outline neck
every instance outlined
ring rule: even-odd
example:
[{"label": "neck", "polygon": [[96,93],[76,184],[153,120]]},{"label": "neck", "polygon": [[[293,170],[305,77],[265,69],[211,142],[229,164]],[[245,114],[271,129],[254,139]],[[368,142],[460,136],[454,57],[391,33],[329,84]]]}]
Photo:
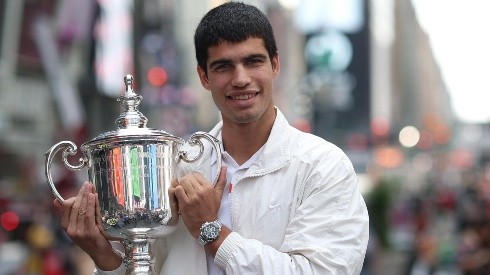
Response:
[{"label": "neck", "polygon": [[275,113],[275,109],[273,109],[274,115],[264,115],[265,120],[255,121],[257,122],[243,124],[229,123],[223,122],[222,135],[223,145],[228,154],[240,165],[244,163],[254,155],[266,142],[270,134],[276,116]]}]

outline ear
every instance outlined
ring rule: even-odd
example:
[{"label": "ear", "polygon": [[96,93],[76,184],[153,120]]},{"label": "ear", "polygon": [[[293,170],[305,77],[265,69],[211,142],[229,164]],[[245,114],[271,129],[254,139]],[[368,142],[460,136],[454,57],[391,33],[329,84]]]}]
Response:
[{"label": "ear", "polygon": [[279,56],[277,53],[272,59],[272,68],[274,76],[274,78],[278,76],[280,72],[280,63]]},{"label": "ear", "polygon": [[209,90],[209,81],[207,76],[203,69],[198,65],[197,66],[197,72],[201,82],[202,86],[207,90]]}]

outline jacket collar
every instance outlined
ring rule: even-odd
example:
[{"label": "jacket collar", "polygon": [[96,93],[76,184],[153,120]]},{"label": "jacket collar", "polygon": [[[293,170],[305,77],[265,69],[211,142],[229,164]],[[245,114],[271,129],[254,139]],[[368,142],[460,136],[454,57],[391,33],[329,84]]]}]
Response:
[{"label": "jacket collar", "polygon": [[[290,126],[282,112],[276,107],[276,117],[269,137],[264,146],[262,153],[258,156],[257,160],[250,168],[245,176],[258,176],[276,171],[288,163],[291,155],[289,142],[290,138],[289,130]],[[223,126],[223,122],[221,120],[210,132],[211,135],[217,137]],[[216,161],[216,157],[213,153],[212,161],[213,165]]]}]

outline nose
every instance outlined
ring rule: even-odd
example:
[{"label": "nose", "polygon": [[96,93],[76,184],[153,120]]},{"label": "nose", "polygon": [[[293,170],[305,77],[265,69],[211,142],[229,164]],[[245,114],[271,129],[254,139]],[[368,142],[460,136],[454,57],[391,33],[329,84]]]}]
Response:
[{"label": "nose", "polygon": [[244,66],[240,65],[239,65],[235,67],[234,76],[233,75],[232,85],[238,87],[243,87],[250,83],[251,79],[246,68]]}]

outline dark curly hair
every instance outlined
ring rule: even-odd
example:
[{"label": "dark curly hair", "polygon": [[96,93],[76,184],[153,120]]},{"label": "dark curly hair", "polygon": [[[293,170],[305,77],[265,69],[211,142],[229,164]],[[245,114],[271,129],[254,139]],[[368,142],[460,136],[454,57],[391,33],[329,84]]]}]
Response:
[{"label": "dark curly hair", "polygon": [[228,2],[210,10],[201,20],[195,31],[194,41],[197,63],[207,75],[207,70],[208,48],[215,46],[224,41],[236,43],[244,41],[249,38],[261,38],[268,53],[270,59],[277,55],[277,48],[272,27],[268,19],[264,13],[260,11],[257,7],[239,2]]}]

